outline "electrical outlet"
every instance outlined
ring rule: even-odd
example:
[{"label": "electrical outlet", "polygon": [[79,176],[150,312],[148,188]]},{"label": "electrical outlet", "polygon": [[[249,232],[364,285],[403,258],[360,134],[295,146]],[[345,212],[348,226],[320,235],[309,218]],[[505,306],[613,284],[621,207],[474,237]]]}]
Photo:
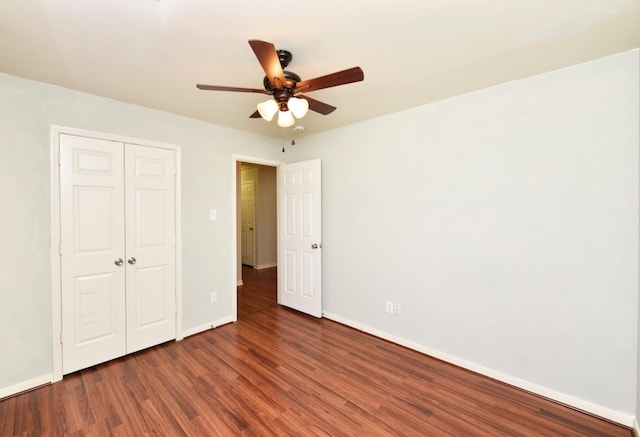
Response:
[{"label": "electrical outlet", "polygon": [[394,306],[393,302],[389,301],[386,301],[385,304],[385,309],[386,313],[393,314],[394,312]]},{"label": "electrical outlet", "polygon": [[217,294],[216,292],[212,292],[211,294],[210,292],[210,303],[215,303],[217,300]]},{"label": "electrical outlet", "polygon": [[397,316],[400,316],[401,314],[401,304],[399,303],[395,303],[393,306],[393,314]]}]

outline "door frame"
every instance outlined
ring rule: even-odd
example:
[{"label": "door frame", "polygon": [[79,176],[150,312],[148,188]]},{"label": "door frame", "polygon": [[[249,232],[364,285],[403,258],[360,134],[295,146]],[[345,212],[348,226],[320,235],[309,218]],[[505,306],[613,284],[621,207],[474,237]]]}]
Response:
[{"label": "door frame", "polygon": [[[231,271],[232,277],[232,284],[242,285],[238,281],[238,206],[237,202],[238,192],[238,182],[239,178],[238,169],[238,163],[242,163],[241,162],[275,167],[277,172],[278,167],[285,163],[282,161],[274,160],[251,156],[232,154],[232,164],[233,168],[231,173],[233,178],[232,184],[233,190],[231,211],[233,215],[231,234],[234,236],[235,242],[232,246],[233,248],[231,252],[232,260],[232,267]],[[237,322],[237,285],[234,289],[232,300],[232,313],[233,321]],[[278,209],[276,207],[277,215],[276,221],[279,223],[280,217]]]},{"label": "door frame", "polygon": [[61,262],[60,247],[61,243],[60,190],[60,149],[59,138],[60,134],[67,134],[123,143],[130,143],[145,146],[173,150],[175,154],[176,175],[175,180],[175,219],[176,233],[175,262],[176,272],[175,276],[176,286],[176,341],[182,340],[184,336],[182,329],[182,263],[181,250],[182,246],[181,231],[181,146],[161,142],[106,133],[73,128],[55,125],[50,125],[50,150],[51,246],[51,291],[52,323],[52,382],[63,380],[62,358],[62,317]]}]

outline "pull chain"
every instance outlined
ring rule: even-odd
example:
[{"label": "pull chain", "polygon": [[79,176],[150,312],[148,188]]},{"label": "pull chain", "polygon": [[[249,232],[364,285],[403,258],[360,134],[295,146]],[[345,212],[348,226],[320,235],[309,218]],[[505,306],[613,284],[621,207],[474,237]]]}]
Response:
[{"label": "pull chain", "polygon": [[[286,150],[285,149],[285,147],[284,128],[282,128],[282,141],[283,147],[282,145],[282,150],[283,154]],[[294,139],[292,137],[290,144],[292,146],[294,146],[296,143]]]},{"label": "pull chain", "polygon": [[285,153],[284,132],[284,128],[281,128],[282,136],[282,142],[283,146],[282,149],[282,153]]}]

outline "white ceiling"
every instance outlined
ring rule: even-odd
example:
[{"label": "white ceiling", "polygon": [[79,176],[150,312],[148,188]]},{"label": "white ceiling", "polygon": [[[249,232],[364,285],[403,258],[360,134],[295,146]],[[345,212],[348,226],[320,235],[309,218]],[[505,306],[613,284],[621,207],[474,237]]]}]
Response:
[{"label": "white ceiling", "polygon": [[298,123],[305,126],[305,134],[313,134],[500,83],[640,47],[640,0],[322,0],[238,0],[228,1],[203,0],[1,0],[0,5],[0,71],[101,96],[158,109],[262,135],[280,138],[282,130],[273,122],[247,118],[265,95],[196,90],[195,83],[261,88],[264,74],[247,41],[251,39],[265,40],[294,53],[288,69],[307,79],[360,65],[366,75],[363,82],[313,92],[308,95],[339,108],[327,117],[311,112]]}]

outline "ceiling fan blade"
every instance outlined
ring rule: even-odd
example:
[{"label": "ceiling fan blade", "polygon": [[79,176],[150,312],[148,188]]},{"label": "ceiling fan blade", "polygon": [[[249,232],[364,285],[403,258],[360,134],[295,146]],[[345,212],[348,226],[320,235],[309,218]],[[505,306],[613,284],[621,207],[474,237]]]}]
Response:
[{"label": "ceiling fan blade", "polygon": [[354,67],[349,69],[319,77],[299,82],[295,88],[294,93],[301,92],[309,92],[321,89],[338,86],[364,80],[364,75],[363,70],[359,67]]},{"label": "ceiling fan blade", "polygon": [[227,91],[236,92],[242,92],[255,93],[268,94],[266,90],[262,89],[249,88],[235,87],[222,86],[212,85],[200,84],[196,84],[196,87],[201,90]]},{"label": "ceiling fan blade", "polygon": [[306,99],[309,103],[309,109],[319,113],[323,115],[327,115],[331,113],[337,109],[336,107],[330,105],[314,99],[304,95],[299,95],[295,97]]},{"label": "ceiling fan blade", "polygon": [[268,42],[257,40],[249,40],[249,43],[262,67],[273,86],[278,88],[280,90],[286,82],[279,58],[274,45]]},{"label": "ceiling fan blade", "polygon": [[256,118],[261,118],[261,114],[260,116],[259,111],[256,110],[256,111],[249,116],[249,118],[255,119]]}]

